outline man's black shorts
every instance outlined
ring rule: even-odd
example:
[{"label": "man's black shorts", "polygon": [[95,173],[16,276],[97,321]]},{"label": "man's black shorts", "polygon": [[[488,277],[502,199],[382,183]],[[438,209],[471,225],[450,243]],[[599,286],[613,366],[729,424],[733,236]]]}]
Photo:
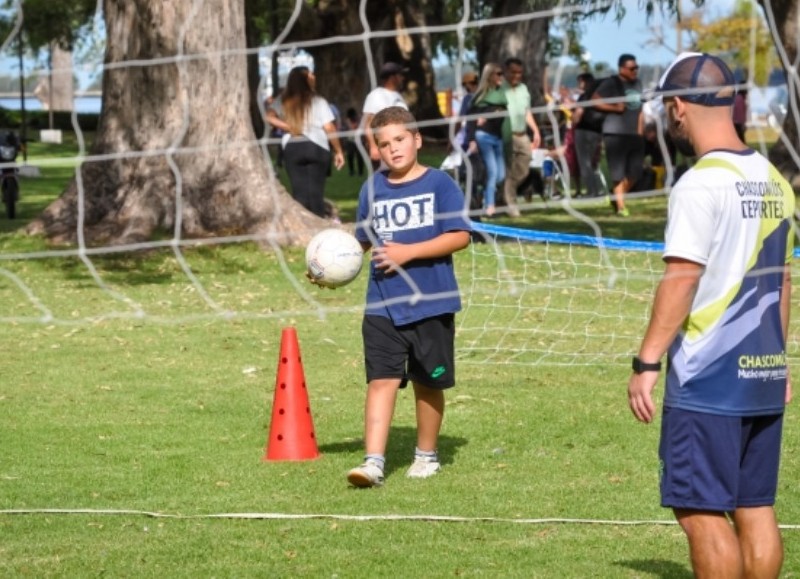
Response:
[{"label": "man's black shorts", "polygon": [[454,314],[446,314],[397,327],[393,325],[392,320],[384,316],[365,315],[362,326],[367,383],[376,379],[401,379],[401,389],[410,380],[435,389],[446,389],[455,385],[454,342],[455,331]]},{"label": "man's black shorts", "polygon": [[642,174],[644,159],[644,138],[637,134],[603,134],[603,140],[610,177],[613,183],[618,183],[627,177],[633,185]]}]

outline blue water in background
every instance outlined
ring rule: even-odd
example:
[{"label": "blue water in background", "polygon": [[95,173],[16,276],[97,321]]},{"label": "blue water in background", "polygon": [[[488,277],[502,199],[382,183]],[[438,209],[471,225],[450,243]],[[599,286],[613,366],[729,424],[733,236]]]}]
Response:
[{"label": "blue water in background", "polygon": [[[74,102],[77,113],[100,113],[102,98],[99,96],[87,96],[75,97]],[[0,99],[0,107],[9,110],[21,110],[19,98],[4,97]],[[29,97],[25,99],[25,105],[26,111],[39,111],[43,110],[40,102],[36,97]]]}]

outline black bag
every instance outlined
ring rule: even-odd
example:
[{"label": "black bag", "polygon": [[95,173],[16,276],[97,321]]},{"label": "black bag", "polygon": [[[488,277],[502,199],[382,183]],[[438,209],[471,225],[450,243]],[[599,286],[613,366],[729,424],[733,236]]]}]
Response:
[{"label": "black bag", "polygon": [[[586,130],[594,132],[601,132],[602,130],[604,120],[606,116],[606,112],[599,110],[593,106],[584,106],[580,120],[577,125],[576,128],[580,130]],[[591,100],[591,94],[587,95],[585,91],[578,100],[578,102]]]},{"label": "black bag", "polygon": [[[585,106],[580,120],[576,128],[582,130],[587,130],[595,132],[602,132],[602,128],[605,117],[608,113],[600,110],[593,106]],[[600,85],[608,81],[612,81],[615,83],[620,96],[624,96],[624,87],[618,75],[613,75],[596,81],[583,92],[578,99],[578,102],[583,102],[590,101]]]}]

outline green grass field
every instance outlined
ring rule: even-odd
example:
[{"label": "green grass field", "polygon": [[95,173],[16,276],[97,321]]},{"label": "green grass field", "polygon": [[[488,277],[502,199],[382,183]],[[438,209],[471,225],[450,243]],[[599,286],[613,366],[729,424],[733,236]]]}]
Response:
[{"label": "green grass field", "polygon": [[[361,460],[364,386],[360,326],[365,276],[343,289],[323,292],[304,282],[302,249],[266,254],[251,243],[188,249],[184,256],[200,285],[191,283],[170,251],[92,258],[101,286],[77,257],[8,260],[9,255],[47,250],[46,243],[14,232],[57,195],[71,174],[71,145],[49,148],[32,146],[31,158],[64,159],[44,166],[41,180],[24,179],[18,224],[0,218],[0,302],[2,375],[0,398],[0,577],[291,577],[563,577],[691,578],[685,539],[669,513],[658,506],[658,427],[636,424],[626,406],[627,363],[644,327],[652,288],[660,270],[658,255],[610,251],[605,262],[596,249],[510,242],[477,245],[457,255],[457,265],[466,306],[459,320],[459,380],[448,401],[440,448],[443,473],[423,482],[404,478],[416,438],[411,392],[400,393],[390,442],[386,487],[368,490],[349,489],[343,475]],[[320,459],[294,462],[264,462],[282,328],[297,327]],[[783,577],[800,577],[800,508],[797,405],[788,408],[778,505],[786,549]],[[607,237],[659,241],[663,235],[664,199],[632,199],[633,219],[619,220],[600,205],[582,207]],[[589,234],[591,228],[554,205],[525,213],[515,226]],[[347,219],[353,216],[360,180],[340,173],[331,177],[329,192]],[[798,356],[797,324],[792,331],[792,359]],[[428,163],[438,164],[437,151],[429,151]]]}]

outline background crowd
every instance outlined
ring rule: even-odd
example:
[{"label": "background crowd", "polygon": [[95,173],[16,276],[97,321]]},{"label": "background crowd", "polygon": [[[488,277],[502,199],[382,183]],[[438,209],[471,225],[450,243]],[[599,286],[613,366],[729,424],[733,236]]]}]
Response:
[{"label": "background crowd", "polygon": [[[453,145],[464,153],[458,156],[456,176],[470,199],[470,207],[476,217],[490,218],[500,212],[519,217],[518,197],[529,202],[536,193],[546,200],[564,197],[607,197],[610,208],[621,218],[631,215],[625,199],[629,192],[663,189],[669,163],[674,169],[671,175],[674,181],[686,167],[678,166],[677,150],[666,132],[663,108],[658,102],[645,99],[635,55],[626,53],[619,56],[616,73],[600,79],[587,72],[577,76],[575,90],[562,86],[556,94],[550,92],[545,78],[541,88],[549,108],[546,114],[533,115],[523,62],[513,57],[501,63],[486,63],[479,74],[471,71],[463,74],[459,97],[454,103],[456,134]],[[267,119],[274,134],[282,139],[277,164],[285,165],[293,197],[316,215],[331,217],[335,211],[324,201],[325,180],[333,167],[338,170],[347,165],[350,176],[364,177],[367,162],[374,172],[380,168],[380,159],[370,131],[365,130],[376,113],[390,106],[409,107],[402,96],[407,68],[389,61],[380,68],[378,85],[366,97],[361,112],[351,107],[342,116],[336,106],[316,93],[313,73],[306,66],[293,69],[281,94],[267,103]],[[739,91],[733,109],[733,123],[743,141],[747,112],[746,91]]]}]

